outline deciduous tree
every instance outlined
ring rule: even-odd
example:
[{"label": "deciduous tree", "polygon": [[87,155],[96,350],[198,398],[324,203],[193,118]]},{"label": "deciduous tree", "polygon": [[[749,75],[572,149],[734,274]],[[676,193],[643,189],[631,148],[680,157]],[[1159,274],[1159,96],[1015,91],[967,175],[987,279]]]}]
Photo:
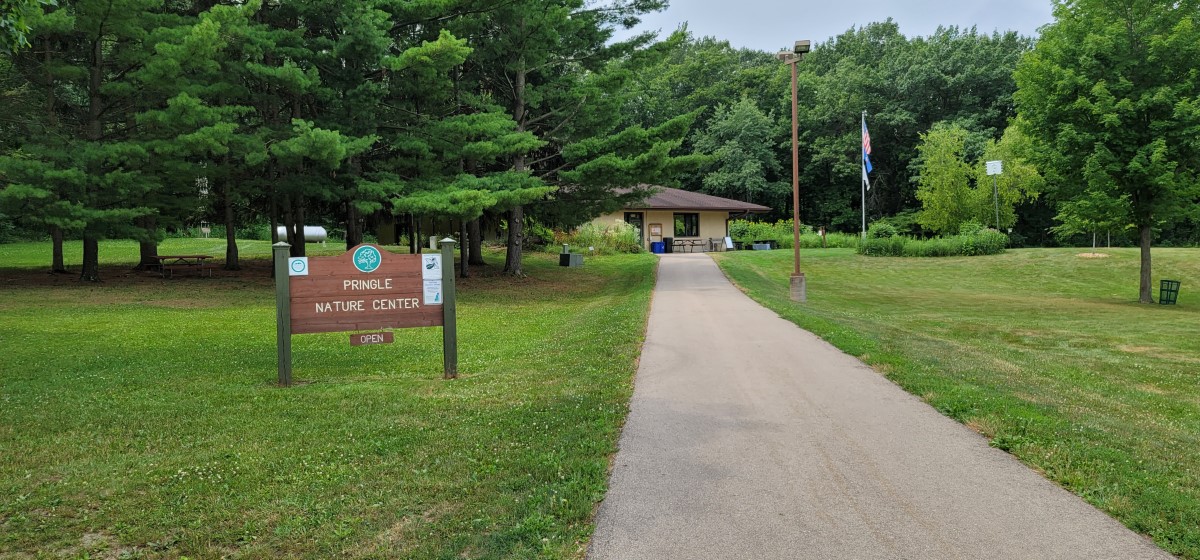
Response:
[{"label": "deciduous tree", "polygon": [[777,155],[778,138],[774,120],[762,111],[752,99],[746,97],[727,105],[719,105],[705,129],[696,135],[694,143],[695,149],[714,158],[707,167],[703,180],[703,190],[709,194],[779,208],[786,208],[791,192],[790,182],[782,175],[783,168]]},{"label": "deciduous tree", "polygon": [[922,203],[922,210],[918,216],[918,222],[927,229],[941,233],[957,233],[959,225],[977,215],[976,208],[979,198],[971,186],[972,168],[964,159],[964,148],[968,133],[965,128],[957,125],[940,124],[921,136],[922,142],[917,148],[920,158],[920,172],[916,196]]},{"label": "deciduous tree", "polygon": [[1151,304],[1151,250],[1154,228],[1196,210],[1197,176],[1200,165],[1200,76],[1195,65],[1200,56],[1199,1],[1162,2],[1154,0],[1078,0],[1055,2],[1055,22],[1044,28],[1036,48],[1021,60],[1015,76],[1019,88],[1015,96],[1025,132],[1038,144],[1038,159],[1057,200],[1070,201],[1092,196],[1127,202],[1129,214],[1138,230],[1141,252],[1139,302]]}]

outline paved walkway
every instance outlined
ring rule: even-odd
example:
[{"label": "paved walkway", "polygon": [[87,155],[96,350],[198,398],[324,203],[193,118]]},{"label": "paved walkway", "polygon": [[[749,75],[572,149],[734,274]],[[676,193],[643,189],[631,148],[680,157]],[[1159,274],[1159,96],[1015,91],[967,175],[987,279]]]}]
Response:
[{"label": "paved walkway", "polygon": [[731,285],[707,255],[663,255],[630,415],[620,442],[609,493],[600,508],[589,556],[592,560],[751,559],[1141,559],[1172,558],[1146,540],[995,448],[972,431],[940,414],[859,362],[751,301]]}]

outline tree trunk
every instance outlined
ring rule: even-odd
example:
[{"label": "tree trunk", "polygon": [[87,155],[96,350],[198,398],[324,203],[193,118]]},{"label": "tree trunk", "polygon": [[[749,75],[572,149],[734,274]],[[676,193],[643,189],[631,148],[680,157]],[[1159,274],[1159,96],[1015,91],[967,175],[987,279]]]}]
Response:
[{"label": "tree trunk", "polygon": [[468,236],[467,220],[460,220],[460,236],[459,240],[460,252],[460,278],[469,278]]},{"label": "tree trunk", "polygon": [[157,267],[159,262],[157,258],[158,253],[157,248],[157,242],[153,241],[141,241],[139,244],[139,263],[133,270],[148,270]]},{"label": "tree trunk", "polygon": [[468,253],[469,264],[475,266],[482,266],[486,264],[482,256],[482,230],[480,221],[480,217],[470,221],[468,225],[468,231],[469,255]]},{"label": "tree trunk", "polygon": [[83,259],[80,281],[96,282],[100,281],[98,266],[98,239],[92,234],[85,232],[83,242]]},{"label": "tree trunk", "polygon": [[517,277],[524,276],[522,268],[522,249],[523,223],[524,215],[522,206],[516,206],[509,212],[509,227],[507,245],[507,252],[505,265],[503,272],[508,275]]},{"label": "tree trunk", "polygon": [[[159,264],[157,257],[158,254],[156,241],[139,241],[139,262],[133,269],[141,271],[155,269]],[[136,219],[137,225],[151,235],[156,229],[156,220],[152,217],[145,217]]]},{"label": "tree trunk", "polygon": [[[55,80],[50,68],[52,50],[49,38],[44,41],[44,62],[43,67],[46,71],[46,84],[47,88],[46,95],[47,123],[51,129],[58,127],[58,120],[56,112],[56,97],[54,92]],[[64,264],[63,253],[63,231],[58,225],[52,225],[50,229],[52,240],[52,268],[51,273],[69,273]]]},{"label": "tree trunk", "polygon": [[301,257],[305,256],[305,244],[303,227],[304,221],[304,207],[300,196],[293,197],[289,196],[285,196],[285,215],[284,219],[287,233],[287,242],[291,245],[290,252],[290,257]]},{"label": "tree trunk", "polygon": [[63,247],[64,235],[62,229],[57,226],[52,226],[50,231],[52,239],[52,273],[69,273],[64,264]]},{"label": "tree trunk", "polygon": [[[503,271],[506,275],[519,277],[524,276],[522,266],[522,252],[523,222],[524,216],[523,207],[518,205],[511,210],[509,220],[506,259]],[[515,75],[514,92],[514,120],[517,124],[516,129],[518,133],[526,131],[526,102],[525,97],[527,78],[527,71],[524,58],[521,58]],[[519,173],[526,171],[526,161],[524,155],[516,155],[514,159],[513,170]]]},{"label": "tree trunk", "polygon": [[415,216],[412,213],[406,214],[407,220],[407,232],[409,240],[409,246],[410,254],[415,254],[418,252],[416,243],[417,237]]},{"label": "tree trunk", "polygon": [[413,214],[413,254],[418,254],[422,252],[423,244],[421,238],[420,219]]},{"label": "tree trunk", "polygon": [[1152,297],[1151,252],[1152,227],[1148,224],[1140,227],[1140,280],[1139,303],[1149,304],[1154,302]]},{"label": "tree trunk", "polygon": [[[87,140],[91,142],[99,142],[102,137],[102,124],[101,119],[103,111],[101,95],[102,76],[104,61],[103,43],[100,38],[95,38],[92,44],[92,56],[89,67],[88,97],[88,112],[85,131]],[[100,282],[98,260],[98,239],[95,233],[90,232],[85,229],[83,243],[83,257],[80,280],[83,281]],[[88,169],[89,173],[96,177],[104,174],[96,169]],[[87,225],[95,228],[95,223]]]},{"label": "tree trunk", "polygon": [[284,227],[284,237],[279,240],[286,242],[290,245],[294,245],[293,210],[290,195],[284,195],[282,202],[281,214],[281,223]]},{"label": "tree trunk", "polygon": [[295,226],[295,235],[296,243],[294,247],[299,252],[296,256],[301,257],[306,256],[306,238],[305,233],[306,215],[305,202],[302,196],[296,196],[297,206],[295,212],[296,221]]},{"label": "tree trunk", "polygon": [[[231,187],[232,182],[227,179],[223,179],[221,188],[223,205],[223,216],[226,233],[226,245],[224,270],[240,270],[239,253],[236,238],[236,228]],[[271,228],[274,229],[273,223]]]},{"label": "tree trunk", "polygon": [[361,228],[359,224],[359,214],[357,208],[351,201],[347,201],[346,242],[346,250],[348,251],[363,242],[363,237]]}]

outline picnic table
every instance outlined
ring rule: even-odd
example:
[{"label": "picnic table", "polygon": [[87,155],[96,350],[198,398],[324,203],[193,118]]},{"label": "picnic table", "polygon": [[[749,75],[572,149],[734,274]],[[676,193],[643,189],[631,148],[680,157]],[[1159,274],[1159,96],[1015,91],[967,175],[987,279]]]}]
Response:
[{"label": "picnic table", "polygon": [[197,270],[203,275],[211,276],[211,266],[204,262],[213,257],[210,255],[157,255],[158,265],[163,278],[171,276],[175,270]]},{"label": "picnic table", "polygon": [[709,245],[709,240],[705,239],[684,239],[674,238],[673,243],[674,247],[681,248],[687,248],[689,253],[693,251],[695,247],[701,247],[703,252],[703,248]]}]

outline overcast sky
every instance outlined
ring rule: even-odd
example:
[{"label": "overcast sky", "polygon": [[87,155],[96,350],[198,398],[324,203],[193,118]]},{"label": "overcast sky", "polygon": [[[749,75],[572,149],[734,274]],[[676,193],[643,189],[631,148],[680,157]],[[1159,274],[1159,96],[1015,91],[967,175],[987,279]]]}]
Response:
[{"label": "overcast sky", "polygon": [[790,48],[794,40],[801,39],[823,42],[852,28],[891,17],[898,23],[901,33],[909,37],[929,35],[940,25],[976,26],[980,32],[1015,30],[1024,35],[1035,35],[1039,27],[1052,21],[1050,0],[735,0],[672,0],[667,11],[646,16],[636,31],[659,30],[662,39],[684,22],[695,37],[711,36],[728,41],[734,46],[772,52]]}]

